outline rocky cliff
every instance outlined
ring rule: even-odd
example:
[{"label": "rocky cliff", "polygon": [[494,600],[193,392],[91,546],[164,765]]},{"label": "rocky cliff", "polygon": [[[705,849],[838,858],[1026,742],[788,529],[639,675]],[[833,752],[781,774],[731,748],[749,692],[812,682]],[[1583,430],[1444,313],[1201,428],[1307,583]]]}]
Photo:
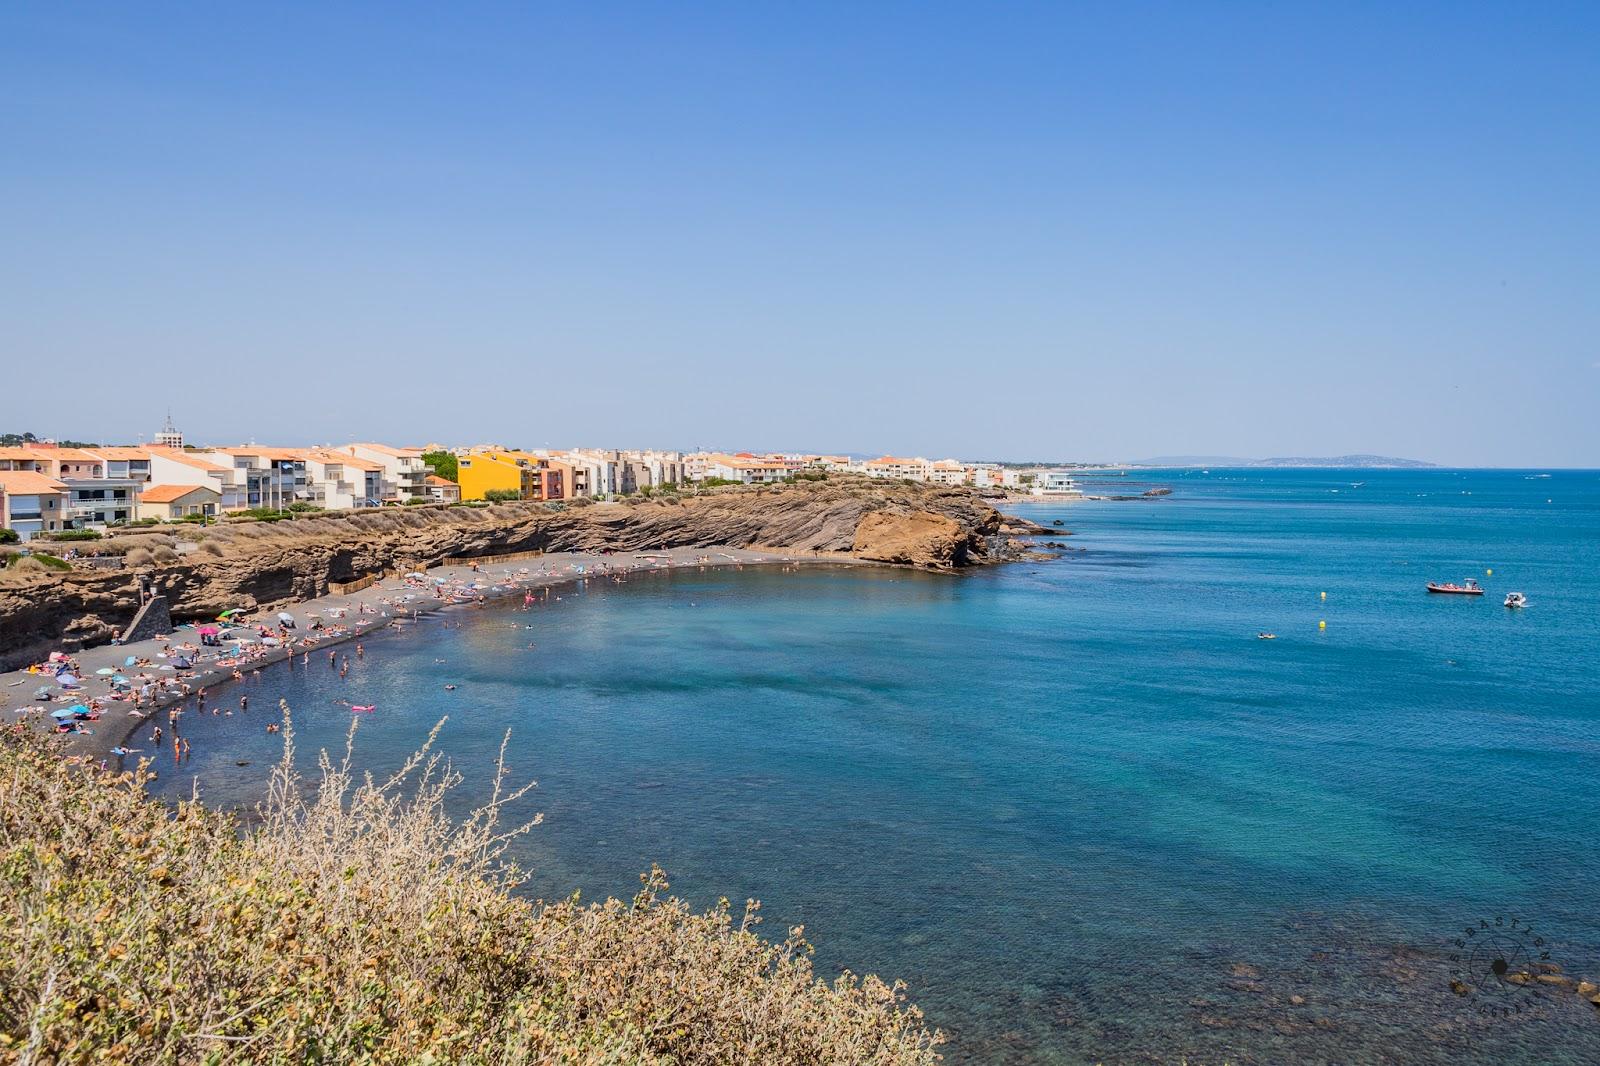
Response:
[{"label": "rocky cliff", "polygon": [[[397,508],[271,523],[228,523],[205,530],[181,527],[197,544],[180,544],[176,555],[165,542],[177,528],[119,536],[107,545],[114,551],[158,541],[155,559],[145,566],[148,549],[129,554],[167,595],[175,621],[211,617],[228,606],[274,606],[328,593],[330,583],[345,583],[398,567],[424,567],[444,559],[539,551],[627,551],[719,545],[849,554],[857,558],[947,571],[1014,557],[1026,549],[1011,537],[1042,532],[1036,525],[1002,515],[969,490],[837,479],[780,486],[723,490],[666,499],[605,504],[502,504],[485,507]],[[15,667],[57,648],[105,643],[130,621],[140,606],[134,567],[121,570],[14,575],[0,585],[0,668]]]}]

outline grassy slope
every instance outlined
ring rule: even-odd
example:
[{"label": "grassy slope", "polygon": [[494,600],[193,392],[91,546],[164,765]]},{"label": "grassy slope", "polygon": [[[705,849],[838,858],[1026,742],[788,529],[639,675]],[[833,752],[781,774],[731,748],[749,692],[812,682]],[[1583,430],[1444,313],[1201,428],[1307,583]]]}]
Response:
[{"label": "grassy slope", "polygon": [[506,841],[531,827],[502,828],[498,812],[521,793],[497,785],[491,802],[462,824],[447,820],[440,801],[457,779],[426,747],[404,774],[383,783],[363,780],[324,756],[319,781],[302,781],[290,771],[288,748],[253,831],[191,802],[172,810],[146,797],[136,774],[109,775],[64,762],[45,741],[8,729],[0,749],[0,1062],[232,1063],[237,1062],[932,1063],[937,1042],[897,987],[847,974],[830,986],[815,979],[799,929],[778,945],[751,933],[753,907],[737,919],[726,904],[700,915],[669,896],[657,870],[632,902],[532,904],[513,893],[520,875],[501,860]]}]

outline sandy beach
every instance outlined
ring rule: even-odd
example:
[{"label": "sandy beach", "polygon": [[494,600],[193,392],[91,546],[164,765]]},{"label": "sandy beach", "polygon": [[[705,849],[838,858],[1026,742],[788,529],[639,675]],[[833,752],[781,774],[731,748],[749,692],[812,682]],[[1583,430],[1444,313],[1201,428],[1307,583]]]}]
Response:
[{"label": "sandy beach", "polygon": [[[328,596],[250,614],[245,641],[224,639],[219,646],[203,646],[197,624],[177,625],[170,634],[131,643],[101,646],[73,653],[78,685],[64,688],[51,671],[22,669],[0,674],[0,717],[41,729],[52,728],[51,712],[75,705],[99,704],[99,717],[77,722],[76,732],[63,734],[66,756],[115,768],[154,753],[149,731],[131,753],[120,755],[147,723],[162,729],[162,744],[181,734],[181,714],[201,712],[199,694],[205,691],[205,708],[233,712],[229,686],[272,664],[316,654],[393,624],[402,624],[443,609],[469,609],[493,601],[588,580],[624,580],[628,575],[673,569],[805,563],[859,563],[846,555],[714,547],[699,547],[610,554],[553,553],[507,561],[436,567],[423,572],[387,577],[357,592]],[[277,721],[276,707],[257,705],[262,723]],[[46,690],[49,700],[34,695]]]}]

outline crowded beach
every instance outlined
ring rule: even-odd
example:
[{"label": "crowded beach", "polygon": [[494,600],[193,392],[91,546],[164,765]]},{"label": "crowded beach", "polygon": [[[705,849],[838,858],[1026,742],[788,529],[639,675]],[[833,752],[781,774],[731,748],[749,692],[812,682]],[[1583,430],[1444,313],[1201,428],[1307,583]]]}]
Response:
[{"label": "crowded beach", "polygon": [[[193,750],[181,727],[185,714],[240,716],[250,713],[250,694],[222,693],[231,683],[262,679],[262,669],[279,663],[309,667],[314,652],[329,668],[348,673],[351,653],[361,660],[369,653],[360,638],[386,625],[409,623],[440,609],[470,609],[521,595],[525,606],[548,600],[559,587],[593,581],[622,582],[645,571],[810,562],[817,556],[730,548],[683,548],[619,554],[555,553],[504,563],[489,561],[401,573],[354,592],[266,610],[244,605],[220,612],[214,619],[174,625],[172,632],[132,643],[50,653],[44,661],[0,676],[0,709],[9,728],[45,729],[63,735],[65,759],[112,770],[169,752],[174,763],[182,764]],[[269,733],[278,729],[276,712],[257,715]],[[353,713],[372,712],[372,707],[350,706]],[[353,650],[336,648],[353,641]]]}]

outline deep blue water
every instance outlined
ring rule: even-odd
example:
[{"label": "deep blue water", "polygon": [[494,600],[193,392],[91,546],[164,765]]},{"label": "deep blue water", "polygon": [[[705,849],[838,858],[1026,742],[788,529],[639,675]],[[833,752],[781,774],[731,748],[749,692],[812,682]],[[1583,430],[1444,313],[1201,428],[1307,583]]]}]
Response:
[{"label": "deep blue water", "polygon": [[[350,716],[333,699],[380,706],[362,725],[359,758],[389,767],[448,712],[443,745],[472,783],[487,782],[502,730],[547,819],[521,850],[542,896],[628,894],[653,860],[691,900],[762,898],[770,934],[803,921],[822,969],[903,976],[959,1062],[1592,1063],[1600,1060],[1600,1013],[1570,995],[1485,984],[1465,1000],[1450,993],[1452,940],[1469,924],[1503,922],[1495,943],[1545,952],[1573,974],[1600,975],[1600,472],[1213,471],[1108,479],[1106,489],[1172,485],[1164,501],[1017,506],[1017,512],[1074,530],[1068,557],[948,577],[875,569],[691,571],[569,590],[528,612],[504,606],[374,636],[345,682],[314,656],[312,670],[273,668],[253,688],[250,716],[192,721],[193,773],[167,773],[161,789],[186,794],[193,774],[216,803],[253,800],[277,743],[258,730],[276,695],[294,704],[302,749],[340,746]],[[1427,595],[1424,582],[1472,577],[1490,589],[1481,600]],[[1512,588],[1529,595],[1522,613],[1500,605]]]}]

